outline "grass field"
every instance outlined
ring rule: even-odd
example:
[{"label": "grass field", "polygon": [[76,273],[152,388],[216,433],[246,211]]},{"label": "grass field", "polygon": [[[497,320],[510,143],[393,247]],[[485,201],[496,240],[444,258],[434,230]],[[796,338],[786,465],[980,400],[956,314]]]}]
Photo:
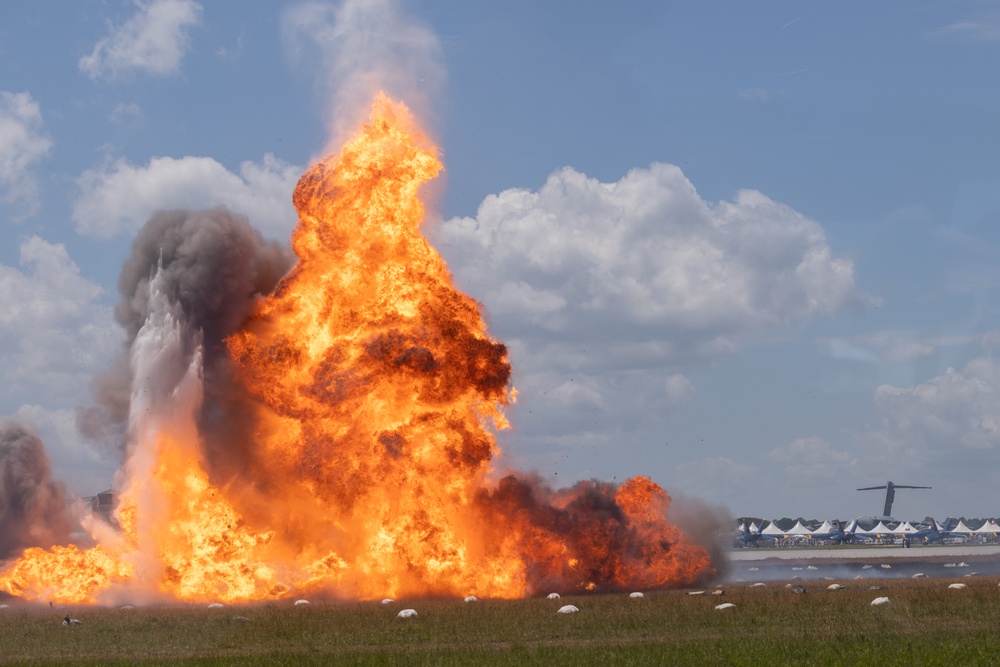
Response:
[{"label": "grass field", "polygon": [[[497,665],[551,664],[558,665],[654,664],[671,665],[986,665],[1000,662],[1000,590],[997,577],[950,579],[844,581],[847,590],[828,591],[829,581],[802,583],[807,593],[795,594],[778,582],[761,589],[729,584],[723,596],[690,596],[684,591],[653,592],[636,601],[625,595],[564,596],[561,600],[536,599],[517,601],[412,600],[384,606],[377,603],[315,602],[304,608],[287,602],[208,609],[203,605],[146,607],[129,610],[85,607],[62,609],[19,604],[0,610],[0,662],[16,664],[107,664],[374,665],[390,664]],[[405,606],[418,609],[419,617],[400,621],[395,614]],[[567,616],[555,613],[562,604],[575,604],[581,612]],[[871,600],[885,594],[892,602],[885,607],[870,607]],[[83,622],[78,627],[61,625],[66,612]],[[952,580],[968,584],[966,590],[948,590]],[[725,601],[737,607],[719,612],[713,607]]]}]

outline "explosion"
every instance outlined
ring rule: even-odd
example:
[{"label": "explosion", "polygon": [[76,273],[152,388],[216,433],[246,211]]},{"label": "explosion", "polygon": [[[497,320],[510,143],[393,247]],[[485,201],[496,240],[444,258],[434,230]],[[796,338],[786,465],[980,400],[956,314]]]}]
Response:
[{"label": "explosion", "polygon": [[[0,589],[23,598],[94,604],[108,600],[251,601],[317,591],[363,599],[427,595],[518,598],[546,590],[616,590],[684,585],[713,572],[708,554],[666,520],[671,498],[654,482],[639,476],[619,486],[591,481],[555,492],[531,477],[513,474],[491,483],[491,463],[499,454],[494,431],[508,426],[502,409],[515,399],[506,347],[489,337],[477,302],[456,290],[444,261],[419,231],[425,215],[419,188],[443,170],[435,147],[419,132],[406,107],[379,93],[367,121],[337,154],[315,163],[300,180],[292,197],[300,218],[291,243],[298,262],[275,286],[242,249],[228,254],[254,269],[255,280],[213,297],[211,306],[226,317],[207,316],[170,274],[184,237],[178,223],[155,223],[179,239],[145,269],[152,277],[133,281],[142,299],[125,297],[122,302],[143,315],[129,346],[127,407],[122,418],[127,440],[117,532],[93,526],[99,545],[86,551],[75,547],[29,548],[0,577]],[[249,314],[231,303],[251,303]]]}]

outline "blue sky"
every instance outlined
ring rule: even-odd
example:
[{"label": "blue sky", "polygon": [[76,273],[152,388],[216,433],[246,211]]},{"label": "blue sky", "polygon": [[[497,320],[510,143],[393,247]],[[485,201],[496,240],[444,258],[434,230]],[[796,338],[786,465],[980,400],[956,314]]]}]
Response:
[{"label": "blue sky", "polygon": [[1000,10],[990,1],[801,3],[501,2],[196,3],[192,0],[84,1],[73,3],[6,2],[0,12],[0,253],[0,414],[33,425],[45,439],[56,474],[77,494],[109,486],[117,461],[76,434],[73,410],[89,402],[88,381],[109,363],[122,338],[112,318],[118,272],[139,226],[157,209],[228,205],[272,239],[286,240],[296,220],[289,196],[299,175],[357,115],[374,80],[417,110],[441,147],[446,171],[428,231],[464,289],[484,304],[493,334],[510,345],[519,402],[509,412],[514,429],[501,435],[505,466],[536,470],[555,484],[647,474],[672,491],[724,505],[735,514],[832,518],[879,513],[882,497],[853,489],[887,481],[935,487],[897,495],[896,516],[1000,515],[1000,367],[992,356],[1000,341],[996,295],[1000,280],[1000,89],[990,83],[1000,64]]}]

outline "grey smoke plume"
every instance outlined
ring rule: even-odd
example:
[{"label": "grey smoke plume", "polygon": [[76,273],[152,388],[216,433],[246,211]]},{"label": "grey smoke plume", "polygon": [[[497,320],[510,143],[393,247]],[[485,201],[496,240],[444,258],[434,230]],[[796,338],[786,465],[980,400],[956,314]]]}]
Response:
[{"label": "grey smoke plume", "polygon": [[[128,335],[122,351],[109,370],[95,378],[91,387],[96,406],[78,411],[78,427],[85,436],[101,442],[124,446],[132,382],[128,355],[137,334],[149,314],[149,282],[158,265],[162,264],[161,280],[168,299],[180,307],[192,346],[198,342],[204,344],[205,403],[201,422],[210,438],[222,428],[231,429],[244,421],[231,418],[243,401],[241,390],[232,382],[223,341],[250,315],[255,299],[270,292],[294,263],[294,255],[279,243],[265,241],[244,217],[222,208],[200,211],[174,210],[157,213],[147,222],[133,242],[131,255],[123,265],[118,284],[121,299],[115,310],[116,318]],[[223,413],[230,416],[227,420],[218,419]]]},{"label": "grey smoke plume", "polygon": [[36,546],[45,548],[68,542],[72,521],[66,505],[64,484],[50,480],[51,467],[41,439],[27,428],[12,422],[0,422],[0,559],[27,547]]},{"label": "grey smoke plume", "polygon": [[697,498],[671,492],[672,501],[670,514],[672,522],[686,534],[694,543],[705,547],[708,551],[717,579],[723,579],[729,570],[728,551],[732,544],[734,519],[725,507],[709,503]]}]

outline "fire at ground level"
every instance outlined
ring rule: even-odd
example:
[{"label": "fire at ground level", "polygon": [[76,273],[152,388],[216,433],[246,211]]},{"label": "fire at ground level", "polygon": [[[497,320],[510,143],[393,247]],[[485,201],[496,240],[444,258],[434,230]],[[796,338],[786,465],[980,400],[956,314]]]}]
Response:
[{"label": "fire at ground level", "polygon": [[[762,549],[733,551],[725,554],[729,561],[728,573],[716,582],[716,586],[749,585],[758,582],[827,582],[840,581],[877,583],[886,579],[909,579],[917,577],[944,579],[959,579],[1000,576],[1000,545],[934,545],[908,548],[896,547],[873,548],[841,547],[794,550]],[[0,604],[20,607],[45,606],[45,600],[23,600],[0,590]],[[622,593],[592,593],[577,591],[575,595],[618,595]],[[205,606],[199,603],[171,603],[175,606]],[[331,596],[329,601],[345,602],[341,597]],[[325,595],[313,596],[313,601],[323,601]],[[253,605],[261,602],[248,602],[243,605]],[[533,597],[546,597],[541,593]]]},{"label": "fire at ground level", "polygon": [[1000,545],[930,545],[907,548],[899,547],[855,547],[847,546],[818,549],[802,549],[790,550],[768,549],[741,550],[727,553],[731,565],[725,581],[732,583],[769,581],[861,579],[910,578],[920,574],[930,578],[962,578],[980,575],[987,576],[1000,575]]}]

